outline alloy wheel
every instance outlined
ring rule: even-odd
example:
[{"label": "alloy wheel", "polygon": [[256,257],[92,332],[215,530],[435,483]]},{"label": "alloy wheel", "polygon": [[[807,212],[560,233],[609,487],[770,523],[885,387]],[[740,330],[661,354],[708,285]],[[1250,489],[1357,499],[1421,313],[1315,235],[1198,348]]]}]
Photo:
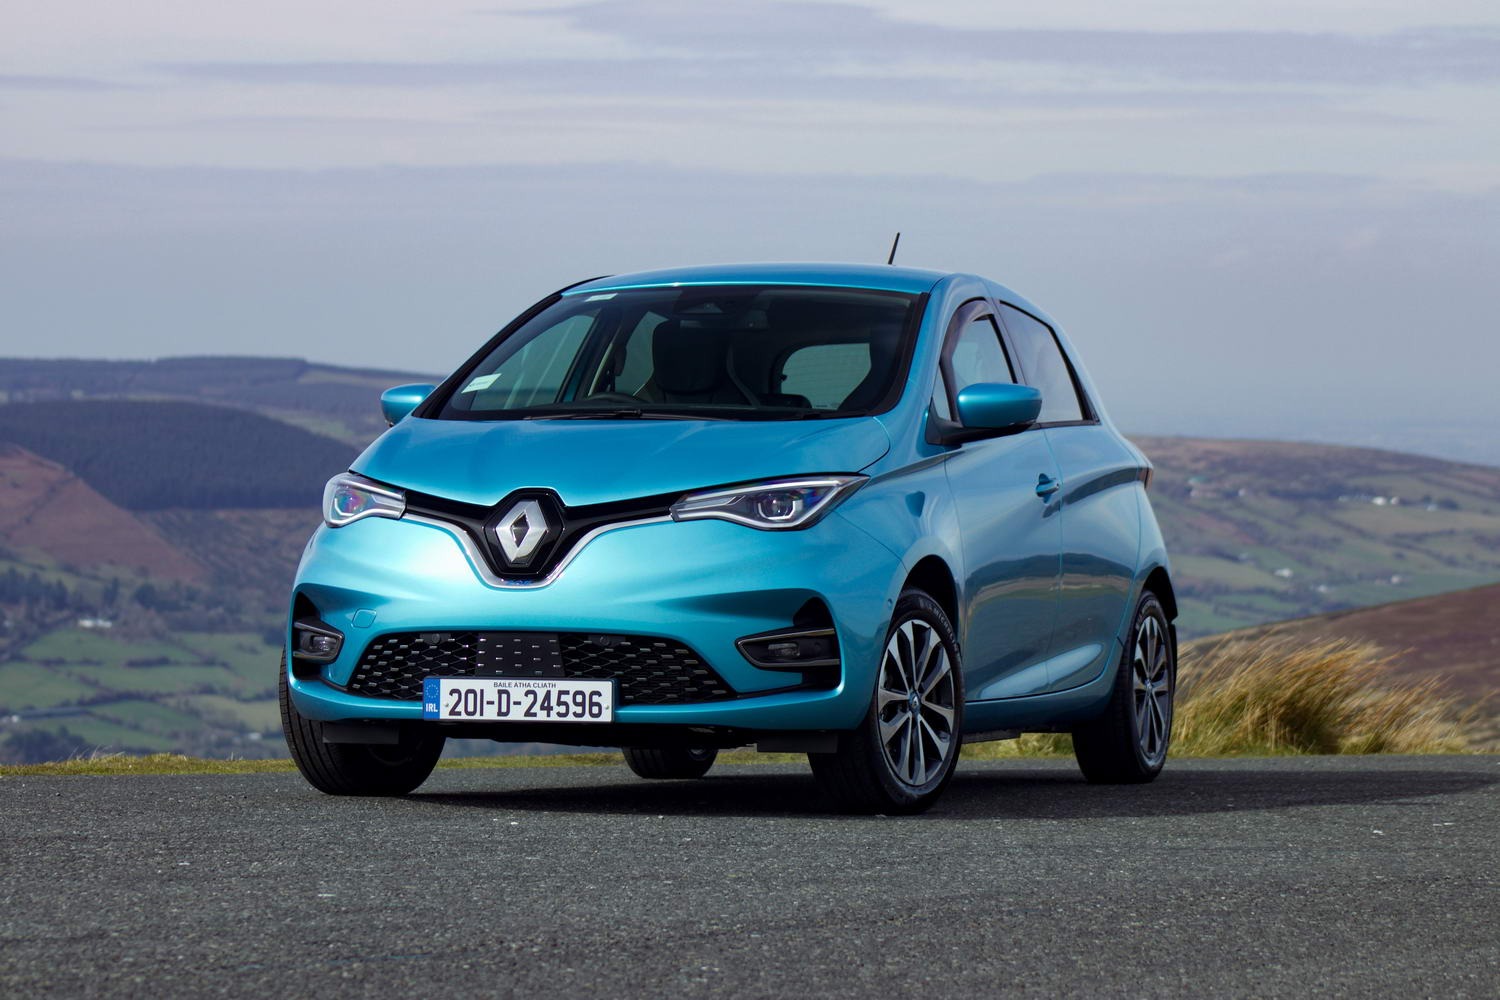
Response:
[{"label": "alloy wheel", "polygon": [[891,773],[909,787],[921,787],[940,774],[955,746],[955,689],[952,662],[937,631],[921,619],[906,620],[891,636],[883,655],[878,688],[877,717],[880,744]]},{"label": "alloy wheel", "polygon": [[1134,708],[1138,746],[1148,765],[1157,766],[1166,756],[1173,712],[1173,675],[1169,645],[1160,621],[1155,615],[1146,614],[1138,623],[1134,638],[1131,663],[1133,675]]}]

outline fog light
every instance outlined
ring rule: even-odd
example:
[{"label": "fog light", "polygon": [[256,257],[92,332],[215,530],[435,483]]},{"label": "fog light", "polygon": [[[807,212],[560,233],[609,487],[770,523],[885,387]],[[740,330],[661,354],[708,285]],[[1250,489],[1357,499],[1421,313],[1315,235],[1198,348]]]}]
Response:
[{"label": "fog light", "polygon": [[294,653],[297,658],[313,663],[325,663],[336,659],[342,647],[343,635],[320,620],[299,619],[293,623]]},{"label": "fog light", "polygon": [[340,644],[334,637],[314,633],[304,632],[301,637],[300,652],[315,657],[335,656]]},{"label": "fog light", "polygon": [[736,644],[741,653],[755,666],[765,669],[792,670],[838,666],[840,662],[836,634],[832,628],[800,628],[789,629],[749,636],[739,639]]}]

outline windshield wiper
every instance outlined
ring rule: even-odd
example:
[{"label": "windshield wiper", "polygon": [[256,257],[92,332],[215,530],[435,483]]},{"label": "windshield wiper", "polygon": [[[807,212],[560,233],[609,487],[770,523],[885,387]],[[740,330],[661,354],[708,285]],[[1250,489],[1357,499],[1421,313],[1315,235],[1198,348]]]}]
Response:
[{"label": "windshield wiper", "polygon": [[521,419],[532,420],[560,419],[565,420],[627,420],[634,419],[657,420],[721,420],[729,418],[714,415],[633,408],[609,408],[591,409],[582,408],[571,410],[543,412],[523,415]]},{"label": "windshield wiper", "polygon": [[766,419],[794,420],[817,419],[824,419],[848,415],[835,411],[812,408],[782,409],[766,410]]}]

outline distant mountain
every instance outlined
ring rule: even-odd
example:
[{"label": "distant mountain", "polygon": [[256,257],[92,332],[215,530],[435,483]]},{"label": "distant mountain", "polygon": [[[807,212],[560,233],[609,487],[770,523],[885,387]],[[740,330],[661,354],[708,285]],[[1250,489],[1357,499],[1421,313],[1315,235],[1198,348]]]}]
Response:
[{"label": "distant mountain", "polygon": [[[272,685],[292,574],[308,534],[318,523],[318,488],[384,427],[377,406],[380,389],[407,381],[432,381],[404,373],[348,370],[282,359],[192,358],[164,362],[0,361],[0,757],[56,753],[58,748],[183,749],[208,754],[280,753]],[[1364,632],[1395,648],[1422,642],[1443,663],[1479,663],[1500,629],[1490,624],[1493,591],[1473,591],[1429,614],[1422,602],[1388,603],[1500,582],[1500,470],[1386,451],[1265,441],[1144,437],[1136,439],[1157,466],[1150,492],[1174,561],[1184,637],[1203,635],[1311,615],[1352,635]],[[1471,636],[1462,650],[1408,624],[1408,611],[1341,612],[1370,605],[1413,609],[1419,624]]]},{"label": "distant mountain", "polygon": [[1338,446],[1261,441],[1139,437],[1135,439],[1157,466],[1150,493],[1167,541],[1183,611],[1184,634],[1203,635],[1261,623],[1439,593],[1500,581],[1500,469],[1392,452]]},{"label": "distant mountain", "polygon": [[319,501],[321,488],[329,477],[347,468],[356,453],[352,446],[256,413],[226,407],[174,401],[80,400],[22,403],[0,406],[0,443],[8,442],[62,465],[119,506],[132,510],[314,507]]},{"label": "distant mountain", "polygon": [[0,403],[87,399],[187,400],[252,410],[361,446],[385,428],[376,404],[379,392],[396,384],[439,381],[438,376],[314,364],[298,359],[240,357],[185,357],[146,361],[0,359]]}]

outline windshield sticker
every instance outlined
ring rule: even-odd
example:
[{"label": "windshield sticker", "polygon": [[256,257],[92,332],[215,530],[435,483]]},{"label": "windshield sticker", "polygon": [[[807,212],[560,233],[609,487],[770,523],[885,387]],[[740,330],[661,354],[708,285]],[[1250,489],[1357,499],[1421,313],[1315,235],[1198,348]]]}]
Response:
[{"label": "windshield sticker", "polygon": [[587,302],[599,301],[612,299],[617,294],[612,292],[610,293],[601,293],[588,296],[584,301]]},{"label": "windshield sticker", "polygon": [[466,393],[477,392],[489,388],[493,382],[500,377],[500,372],[477,377],[471,380],[461,391],[461,393]]}]

